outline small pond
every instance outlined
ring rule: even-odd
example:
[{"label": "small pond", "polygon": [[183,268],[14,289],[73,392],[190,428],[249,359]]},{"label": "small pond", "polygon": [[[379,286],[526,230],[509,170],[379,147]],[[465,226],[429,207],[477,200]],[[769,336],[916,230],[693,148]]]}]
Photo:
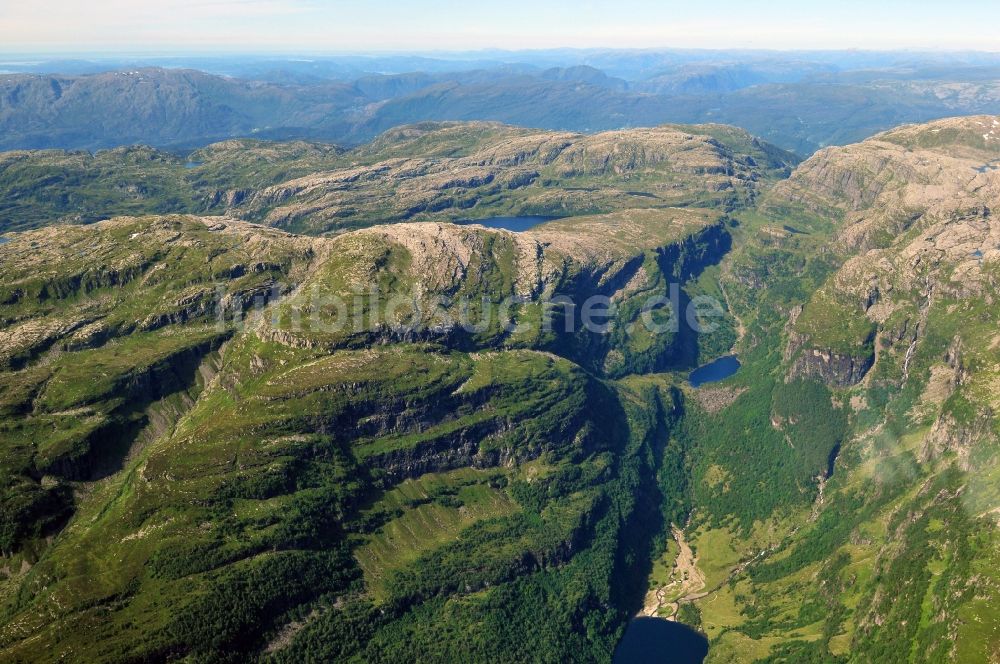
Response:
[{"label": "small pond", "polygon": [[697,388],[704,384],[720,381],[725,379],[735,374],[741,366],[741,364],[736,356],[731,355],[719,358],[692,371],[689,375],[689,381],[692,387]]}]

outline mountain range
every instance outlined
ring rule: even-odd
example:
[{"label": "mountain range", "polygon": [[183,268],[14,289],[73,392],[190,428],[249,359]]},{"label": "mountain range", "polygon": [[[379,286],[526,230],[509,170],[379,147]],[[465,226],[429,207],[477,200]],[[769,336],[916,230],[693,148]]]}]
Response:
[{"label": "mountain range", "polygon": [[[906,125],[801,158],[741,128],[674,124],[599,132],[530,129],[492,122],[421,122],[388,130],[351,148],[304,141],[224,140],[179,155],[145,146],[90,152],[20,151],[0,154],[0,460],[0,658],[9,661],[611,661],[628,622],[637,614],[671,618],[699,630],[709,640],[708,662],[993,662],[1000,656],[1000,449],[997,411],[1000,226],[1000,116],[977,115]],[[976,105],[991,95],[989,82],[952,86],[877,78],[831,88]],[[601,99],[658,99],[586,69],[529,74],[519,89],[606,91]],[[376,94],[399,94],[364,119],[371,133],[401,99],[479,94],[483,108],[505,92],[471,83],[435,84],[421,92],[398,80]],[[157,70],[99,80],[165,95],[151,80],[224,81],[224,93],[269,98],[288,88]],[[689,371],[733,353],[743,366],[720,381],[694,388]],[[496,217],[532,214],[550,219],[522,233],[491,227]],[[601,302],[602,332],[590,330],[568,302]],[[789,83],[768,83],[725,94],[782,98]],[[360,86],[322,85],[353,105]],[[897,116],[865,113],[865,133]],[[56,93],[42,78],[30,78],[36,96]],[[697,303],[719,306],[711,326]],[[687,325],[665,325],[684,308]],[[336,325],[345,310],[357,325]]]},{"label": "mountain range", "polygon": [[785,149],[807,156],[822,146],[852,143],[905,122],[921,122],[951,115],[1000,112],[1000,64],[984,55],[856,54],[797,54],[705,52],[581,52],[503,53],[445,59],[413,57],[298,59],[176,59],[0,63],[0,149],[103,149],[138,143],[179,151],[230,138],[305,139],[357,146],[393,127],[423,121],[494,121],[541,129],[586,132],[673,123],[721,122],[740,126]]}]

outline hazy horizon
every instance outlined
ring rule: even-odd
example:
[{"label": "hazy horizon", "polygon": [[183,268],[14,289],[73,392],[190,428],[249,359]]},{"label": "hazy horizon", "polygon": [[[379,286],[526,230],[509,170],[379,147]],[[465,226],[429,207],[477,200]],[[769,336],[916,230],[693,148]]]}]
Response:
[{"label": "hazy horizon", "polygon": [[120,0],[83,5],[63,0],[0,6],[0,38],[4,53],[168,55],[188,54],[398,54],[574,49],[655,49],[829,51],[849,50],[950,52],[975,51],[1000,52],[1000,39],[996,35],[996,4],[985,0],[955,0],[943,11],[939,2],[890,0],[880,3],[846,0],[831,13],[829,5],[778,0],[765,6],[733,0],[720,0],[708,8],[687,3],[623,0],[610,7],[601,3],[560,0],[544,4],[513,0],[500,8],[445,0],[433,0],[416,5],[398,0],[323,3],[316,0],[151,0],[140,5]]},{"label": "hazy horizon", "polygon": [[799,54],[815,56],[845,54],[904,54],[938,56],[953,56],[972,55],[1000,56],[1000,49],[895,47],[891,48],[768,48],[683,47],[667,45],[646,47],[594,46],[556,46],[551,47],[517,48],[486,47],[479,49],[444,48],[434,49],[401,49],[289,50],[282,49],[268,50],[231,49],[201,50],[179,47],[144,50],[123,48],[119,49],[41,50],[16,50],[0,48],[0,57],[9,58],[15,57],[39,59],[72,57],[102,59],[111,58],[185,58],[216,57],[301,59],[306,62],[308,58],[423,57],[434,59],[466,59],[470,57],[493,58],[504,55],[613,53],[636,54],[645,53],[782,55]]}]

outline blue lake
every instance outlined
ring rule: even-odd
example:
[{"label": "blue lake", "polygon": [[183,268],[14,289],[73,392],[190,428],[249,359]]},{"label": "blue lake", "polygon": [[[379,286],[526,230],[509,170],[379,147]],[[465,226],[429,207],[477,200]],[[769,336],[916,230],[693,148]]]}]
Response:
[{"label": "blue lake", "polygon": [[515,232],[522,232],[530,229],[543,223],[556,219],[556,217],[540,216],[513,216],[509,217],[498,217],[483,219],[458,221],[457,223],[463,225],[477,224],[490,228],[503,229]]},{"label": "blue lake", "polygon": [[707,638],[690,628],[679,623],[658,618],[641,617],[631,621],[613,656],[613,664],[701,664],[707,655],[709,648]]},{"label": "blue lake", "polygon": [[741,366],[739,360],[734,356],[724,356],[700,367],[689,374],[689,381],[691,386],[697,388],[704,384],[720,381],[725,379],[735,374]]},{"label": "blue lake", "polygon": [[10,241],[9,240],[9,239],[4,237],[0,236],[0,244],[2,244]]},{"label": "blue lake", "polygon": [[192,169],[197,168],[203,165],[203,162],[190,161],[185,163],[184,166],[185,169]]}]

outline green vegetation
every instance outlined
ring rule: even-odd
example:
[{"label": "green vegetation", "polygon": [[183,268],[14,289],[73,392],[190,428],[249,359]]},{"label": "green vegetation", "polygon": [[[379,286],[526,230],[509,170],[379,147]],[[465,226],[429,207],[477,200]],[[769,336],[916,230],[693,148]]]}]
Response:
[{"label": "green vegetation", "polygon": [[[234,657],[380,659],[452,656],[466,641],[454,637],[488,621],[494,632],[479,632],[475,647],[482,657],[510,659],[531,651],[552,662],[572,657],[607,661],[641,592],[642,569],[665,516],[676,521],[684,514],[683,450],[663,444],[678,396],[659,383],[619,384],[593,374],[565,356],[588,358],[573,336],[507,338],[498,326],[456,343],[394,340],[375,346],[292,327],[285,315],[313,280],[350,294],[357,270],[369,261],[386,296],[416,281],[416,258],[398,244],[357,236],[313,241],[242,226],[166,216],[39,232],[37,238],[75,258],[39,271],[28,254],[4,264],[8,328],[19,347],[3,376],[5,456],[10,462],[3,550],[29,565],[4,583],[4,625],[19,621],[46,635],[52,652],[91,658],[160,658],[176,652],[197,659],[228,652]],[[522,267],[509,234],[455,229],[478,248],[474,277],[458,283],[461,292],[498,298],[514,291]],[[698,234],[712,217],[698,214],[697,223],[662,233],[668,251],[620,260],[618,270],[638,263],[679,276],[696,272],[707,259]],[[269,285],[280,278],[297,290],[243,329],[229,315],[220,322],[205,296],[174,295],[211,291],[243,308],[274,295]],[[552,282],[555,288],[592,289],[594,265],[557,255],[565,271]],[[46,619],[53,601],[68,607],[55,623]],[[4,632],[3,648],[18,652],[16,634]],[[268,233],[264,242],[241,241],[247,232]],[[288,343],[277,333],[300,334],[307,343]],[[496,606],[520,607],[502,622]],[[521,651],[506,646],[517,629]],[[90,608],[100,606],[104,616],[95,624]],[[78,333],[95,322],[100,332]],[[321,250],[329,262],[311,263]],[[59,598],[43,589],[58,585]]]},{"label": "green vegetation", "polygon": [[[186,176],[217,188],[241,153],[261,188],[293,178],[381,164],[387,159],[480,160],[500,144],[532,148],[482,183],[470,174],[463,194],[522,210],[585,183],[602,189],[578,204],[604,213],[557,221],[522,234],[451,224],[387,225],[329,237],[305,237],[229,219],[161,216],[44,228],[0,244],[0,659],[54,661],[607,661],[652,583],[654,609],[698,628],[711,640],[710,661],[887,662],[992,661],[999,645],[998,504],[996,268],[950,243],[989,235],[982,211],[915,219],[911,229],[890,240],[894,214],[858,221],[884,226],[862,253],[843,241],[842,219],[802,201],[798,180],[714,190],[705,177],[647,157],[676,139],[739,169],[767,160],[760,177],[781,175],[783,155],[735,130],[708,126],[705,142],[689,127],[600,138],[559,138],[500,125],[406,127],[349,154],[308,144],[226,143],[204,149]],[[725,310],[714,333],[681,326],[653,335],[640,324],[644,315],[669,323],[669,307],[643,310],[654,294],[683,307],[702,294],[715,297]],[[607,336],[567,329],[543,298],[595,296],[615,302]],[[369,223],[427,171],[394,182],[347,219],[294,217],[315,231]],[[743,367],[727,380],[693,389],[684,378],[695,365],[733,351]],[[844,367],[802,371],[800,358],[856,353],[859,346],[878,361],[844,380]],[[489,187],[546,150],[530,200]],[[508,317],[468,331],[440,322],[468,300],[471,319],[517,295]],[[627,173],[629,185],[664,194],[656,205],[615,209]],[[328,329],[335,307],[321,295],[339,295],[362,325]],[[288,192],[255,209],[268,218],[292,196]],[[808,163],[794,178],[824,178],[829,169]],[[405,213],[406,219],[456,213],[446,207]],[[943,256],[914,273],[910,255]],[[859,277],[875,286],[844,295]]]},{"label": "green vegetation", "polygon": [[846,355],[861,357],[871,355],[874,351],[875,324],[868,320],[858,306],[849,305],[830,295],[826,289],[817,291],[811,298],[796,323],[796,331],[806,335],[811,345]]}]

